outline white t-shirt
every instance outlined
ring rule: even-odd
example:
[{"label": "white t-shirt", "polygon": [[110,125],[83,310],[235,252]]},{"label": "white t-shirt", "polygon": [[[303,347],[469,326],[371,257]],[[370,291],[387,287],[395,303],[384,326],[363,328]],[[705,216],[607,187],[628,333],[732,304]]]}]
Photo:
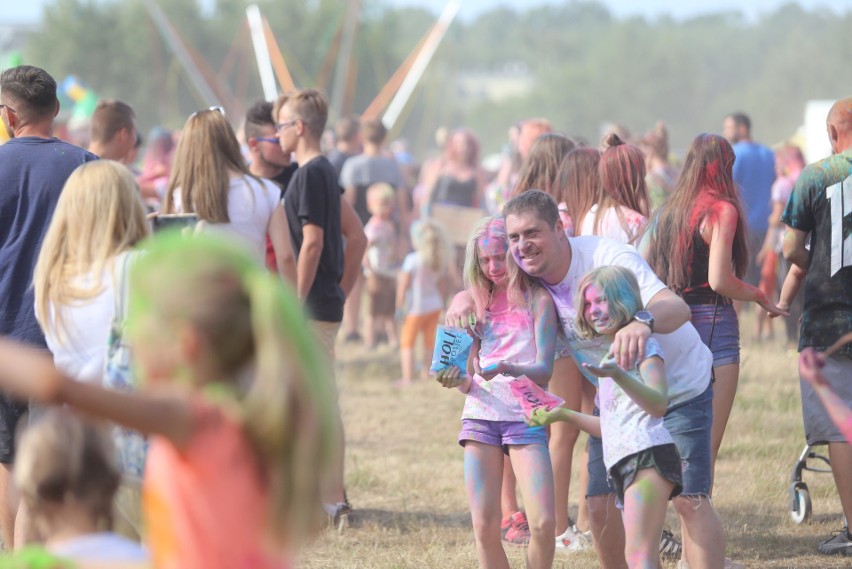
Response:
[{"label": "white t-shirt", "polygon": [[[595,204],[584,217],[578,235],[588,236],[595,235],[612,239],[621,243],[633,244],[647,223],[647,218],[639,213],[624,206],[619,206],[615,208],[609,208],[603,212],[598,228],[595,221],[599,205]],[[627,229],[622,225],[618,215],[619,210],[624,219]]]},{"label": "white t-shirt", "polygon": [[431,313],[443,309],[443,303],[442,296],[438,287],[438,276],[432,269],[425,265],[419,253],[414,252],[407,255],[400,270],[403,273],[411,274],[410,304],[406,315],[415,316]]},{"label": "white t-shirt", "polygon": [[[265,259],[267,230],[273,211],[280,201],[281,189],[270,180],[253,178],[249,176],[231,177],[228,193],[228,209],[229,223],[209,224],[209,230],[220,231],[239,236],[261,263]],[[174,194],[174,204],[176,212],[182,212],[182,192],[177,190]]]},{"label": "white t-shirt", "polygon": [[77,561],[128,562],[149,562],[149,554],[142,545],[112,532],[102,532],[76,537],[46,546],[49,552],[59,557]]},{"label": "white t-shirt", "polygon": [[[604,459],[605,466],[609,470],[624,458],[654,446],[673,443],[672,437],[663,424],[663,419],[651,416],[644,410],[610,377],[599,379],[598,405],[600,412]],[[647,342],[644,360],[654,356],[664,358],[659,342],[653,337]]]},{"label": "white t-shirt", "polygon": [[[647,305],[651,298],[666,287],[657,277],[635,248],[609,239],[592,236],[568,238],[571,249],[571,264],[565,278],[559,283],[552,285],[542,282],[552,296],[575,360],[573,352],[580,351],[588,342],[600,344],[599,338],[589,341],[581,340],[575,332],[576,312],[574,308],[574,298],[576,287],[583,276],[594,268],[610,265],[620,266],[633,271],[639,284],[643,304]],[[687,401],[703,393],[709,384],[712,362],[712,353],[701,340],[699,334],[689,321],[670,334],[654,334],[666,356],[666,370],[669,387],[670,406]],[[588,379],[597,385],[597,378],[586,373]]]},{"label": "white t-shirt", "polygon": [[[110,328],[114,312],[114,284],[110,266],[97,278],[104,287],[100,294],[91,299],[62,307],[62,313],[64,336],[60,336],[55,325],[43,327],[47,345],[53,356],[55,367],[75,380],[100,384],[102,380]],[[81,285],[89,287],[95,279],[94,274],[79,278]],[[55,322],[55,306],[51,303],[49,307],[51,322]]]}]

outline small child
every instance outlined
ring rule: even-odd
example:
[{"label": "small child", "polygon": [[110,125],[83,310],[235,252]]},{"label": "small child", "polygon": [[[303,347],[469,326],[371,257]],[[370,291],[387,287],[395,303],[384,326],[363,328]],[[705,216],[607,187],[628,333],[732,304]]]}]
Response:
[{"label": "small child", "polygon": [[447,272],[453,253],[452,246],[448,239],[444,230],[436,222],[426,219],[412,224],[411,237],[414,251],[406,256],[398,276],[396,299],[396,309],[399,314],[405,311],[400,340],[400,347],[402,378],[396,383],[401,386],[410,385],[414,375],[414,347],[418,336],[422,335],[424,363],[422,369],[422,378],[427,377],[433,350],[440,313],[444,306],[446,295]]},{"label": "small child", "polygon": [[[681,492],[682,479],[680,455],[662,419],[668,405],[668,387],[660,346],[653,335],[646,344],[644,358],[638,365],[638,374],[621,370],[610,353],[597,365],[582,363],[584,368],[599,378],[599,397],[600,418],[561,407],[548,411],[537,408],[530,424],[543,425],[558,420],[567,421],[603,440],[604,462],[614,485],[619,505],[622,509],[625,531],[625,556],[630,568],[659,567],[659,547],[668,500]],[[576,332],[581,338],[606,337],[610,342],[617,331],[632,321],[633,317],[642,307],[639,285],[633,273],[623,267],[605,266],[590,271],[578,284],[575,304],[577,313]]]},{"label": "small child", "polygon": [[367,189],[367,206],[371,216],[364,229],[368,242],[368,246],[364,261],[368,299],[368,309],[365,324],[365,344],[367,348],[375,348],[377,331],[384,330],[390,347],[396,347],[398,343],[395,319],[396,263],[395,252],[398,235],[392,218],[395,192],[393,187],[385,183],[375,183]]},{"label": "small child", "polygon": [[321,491],[329,482],[331,465],[338,450],[335,396],[330,372],[318,354],[318,343],[294,294],[238,245],[209,233],[185,237],[173,231],[155,237],[131,270],[127,331],[143,388],[130,394],[75,381],[55,369],[50,358],[0,338],[0,389],[19,398],[75,407],[91,416],[101,417],[151,436],[143,485],[143,504],[153,565],[159,569],[232,569],[236,567],[284,569],[290,566],[290,551],[323,519]]},{"label": "small child", "polygon": [[526,558],[528,568],[542,569],[551,567],[555,549],[555,513],[552,470],[546,432],[543,427],[526,425],[522,406],[513,394],[512,383],[523,376],[545,388],[553,371],[557,325],[555,307],[549,294],[508,259],[508,240],[504,221],[500,216],[485,219],[474,231],[466,249],[465,285],[475,302],[477,319],[483,323],[481,338],[474,338],[465,376],[458,367],[451,366],[438,373],[437,379],[446,388],[456,387],[467,395],[459,438],[465,454],[465,478],[471,510],[479,562],[482,568],[509,567],[501,541],[501,490],[503,481],[504,455],[508,455],[524,500],[530,531],[530,538]]},{"label": "small child", "polygon": [[29,513],[28,520],[32,527],[28,534],[44,543],[46,550],[59,557],[77,561],[119,562],[144,562],[148,560],[147,552],[137,543],[110,531],[112,524],[112,502],[119,487],[121,476],[115,458],[115,450],[108,432],[82,420],[67,410],[55,409],[46,412],[22,436],[14,470],[15,482]]}]

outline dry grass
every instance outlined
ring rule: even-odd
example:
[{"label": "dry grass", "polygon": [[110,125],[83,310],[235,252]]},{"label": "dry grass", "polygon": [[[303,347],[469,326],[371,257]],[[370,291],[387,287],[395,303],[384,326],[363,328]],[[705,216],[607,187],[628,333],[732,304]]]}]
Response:
[{"label": "dry grass", "polygon": [[[463,479],[462,448],[456,445],[463,395],[443,389],[433,382],[422,382],[402,391],[390,386],[399,373],[398,353],[387,348],[368,353],[359,348],[340,345],[338,370],[348,447],[346,476],[349,495],[357,510],[350,527],[342,535],[328,530],[304,556],[300,566],[309,569],[332,568],[395,569],[410,568],[477,568]],[[716,504],[728,534],[728,555],[752,568],[849,568],[852,564],[848,559],[819,556],[814,549],[818,541],[840,526],[841,512],[830,475],[804,473],[813,499],[814,515],[810,523],[795,526],[789,518],[788,489],[792,467],[804,444],[800,415],[796,355],[776,343],[744,346],[739,392],[717,468]],[[593,553],[571,554],[556,552],[555,569],[598,567]],[[523,568],[523,549],[508,550],[512,567]],[[572,484],[572,504],[577,504],[578,487]],[[670,516],[670,526],[677,531],[676,517]],[[742,330],[751,330],[746,318]]]}]

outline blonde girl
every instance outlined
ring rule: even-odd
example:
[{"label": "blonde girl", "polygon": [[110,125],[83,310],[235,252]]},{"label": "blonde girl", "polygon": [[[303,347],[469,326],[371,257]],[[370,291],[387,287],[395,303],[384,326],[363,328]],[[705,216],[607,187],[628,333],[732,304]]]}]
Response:
[{"label": "blonde girl", "polygon": [[100,562],[147,562],[148,554],[139,544],[110,531],[113,521],[113,499],[120,485],[121,477],[115,457],[115,451],[108,431],[83,420],[66,409],[51,409],[25,431],[21,439],[14,469],[15,481],[23,502],[29,511],[30,535],[43,542],[46,551],[63,558],[77,561]]},{"label": "blonde girl", "polygon": [[98,383],[102,380],[109,335],[114,309],[114,267],[117,261],[149,233],[145,212],[134,177],[126,167],[114,161],[100,160],[82,165],[73,172],[65,184],[43,243],[34,272],[35,312],[57,367],[65,374],[77,380]]},{"label": "blonde girl", "polygon": [[465,481],[469,498],[480,567],[492,569],[508,569],[509,565],[501,543],[501,493],[505,453],[509,456],[525,504],[530,533],[529,547],[526,553],[527,568],[551,568],[555,548],[553,478],[546,434],[542,427],[531,427],[525,423],[522,408],[512,392],[512,381],[525,377],[543,387],[547,386],[553,370],[557,325],[554,305],[548,293],[538,286],[508,258],[508,238],[502,217],[488,217],[474,230],[466,248],[465,285],[474,302],[476,316],[483,325],[481,338],[475,338],[465,374],[457,367],[451,367],[438,374],[438,381],[446,388],[456,387],[467,395],[459,438],[465,454]]},{"label": "blonde girl", "polygon": [[[597,365],[584,363],[583,367],[599,378],[599,398],[600,418],[561,407],[551,411],[535,410],[531,424],[542,425],[558,420],[569,422],[603,440],[604,461],[622,511],[625,530],[625,557],[630,568],[649,569],[659,567],[659,547],[668,500],[681,492],[682,484],[680,455],[662,419],[668,404],[668,388],[662,352],[658,341],[652,336],[646,345],[644,356],[636,371],[627,372],[618,367],[611,352]],[[626,268],[615,266],[604,266],[591,271],[580,280],[575,299],[577,318],[575,330],[580,338],[587,339],[603,336],[610,342],[618,330],[632,321],[634,315],[642,308],[641,293],[635,276]]]},{"label": "blonde girl", "polygon": [[288,568],[288,552],[323,516],[320,495],[336,445],[333,389],[328,371],[317,356],[316,342],[296,297],[239,246],[212,235],[188,237],[168,233],[155,239],[131,269],[128,333],[144,389],[134,393],[108,391],[102,387],[73,381],[41,356],[0,339],[0,387],[16,396],[46,403],[64,404],[151,435],[144,482],[144,509],[153,564],[158,569],[231,569],[235,567]]},{"label": "blonde girl", "polygon": [[400,346],[402,377],[397,384],[401,386],[409,385],[414,377],[414,348],[417,337],[423,335],[423,363],[422,372],[424,379],[430,365],[440,313],[444,306],[448,291],[446,287],[448,271],[454,252],[443,228],[434,220],[426,219],[412,224],[411,235],[414,251],[406,256],[398,275],[396,297],[396,307],[397,313],[405,312],[400,338]]}]

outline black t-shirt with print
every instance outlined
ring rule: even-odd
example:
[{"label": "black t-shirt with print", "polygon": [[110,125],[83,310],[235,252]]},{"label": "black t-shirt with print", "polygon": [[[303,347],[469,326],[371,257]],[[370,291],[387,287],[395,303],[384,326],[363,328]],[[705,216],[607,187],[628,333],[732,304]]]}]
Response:
[{"label": "black t-shirt with print", "polygon": [[295,255],[298,260],[304,239],[303,228],[306,224],[314,224],[323,229],[323,247],[314,282],[308,294],[306,305],[310,317],[316,320],[330,322],[341,322],[343,314],[344,294],[339,284],[343,274],[343,248],[341,228],[341,189],[337,182],[337,173],[329,161],[322,155],[300,166],[293,175],[284,196],[284,209],[288,222],[291,241]]},{"label": "black t-shirt with print", "polygon": [[[842,335],[852,330],[852,149],[809,165],[799,176],[781,219],[788,226],[810,234],[810,263],[804,286],[804,309],[799,348],[811,347],[823,351]],[[841,351],[852,358],[852,345],[847,344]]]}]

